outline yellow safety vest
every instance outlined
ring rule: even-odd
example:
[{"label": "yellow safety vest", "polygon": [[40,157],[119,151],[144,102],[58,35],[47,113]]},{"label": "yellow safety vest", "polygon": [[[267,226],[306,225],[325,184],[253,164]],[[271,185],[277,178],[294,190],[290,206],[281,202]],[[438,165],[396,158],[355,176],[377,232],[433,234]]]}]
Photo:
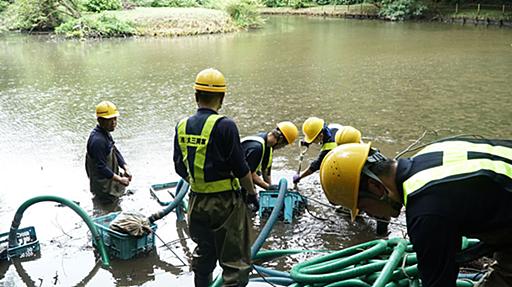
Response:
[{"label": "yellow safety vest", "polygon": [[[418,156],[438,152],[442,152],[442,164],[417,172],[403,182],[404,198],[404,205],[406,205],[408,196],[415,192],[419,191],[430,183],[434,182],[447,182],[457,180],[463,177],[465,178],[471,174],[483,170],[490,171],[496,174],[502,175],[512,179],[512,148],[499,145],[491,145],[487,143],[474,143],[466,141],[447,141],[429,145],[418,153],[413,156],[413,158]],[[467,158],[470,152],[482,154],[483,156],[476,158]]]},{"label": "yellow safety vest", "polygon": [[[206,156],[207,147],[210,140],[212,130],[217,121],[224,116],[221,115],[213,114],[207,118],[200,135],[186,134],[186,128],[187,122],[189,118],[182,119],[178,125],[178,141],[183,158],[183,161],[187,169],[189,176],[189,181],[192,191],[200,193],[213,193],[231,190],[237,190],[241,187],[238,178],[229,178],[213,181],[205,181],[204,174],[204,167]],[[188,163],[188,147],[192,147],[196,148],[195,155],[193,161],[194,176],[192,178],[191,168]]]},{"label": "yellow safety vest", "polygon": [[258,136],[246,136],[248,137],[244,137],[241,141],[242,143],[246,141],[254,141],[259,142],[262,146],[262,153],[257,169],[256,167],[256,171],[266,170],[271,166],[273,157],[273,149],[271,146],[269,149],[269,159],[267,165],[264,167],[262,167],[263,159],[265,154],[266,144],[264,139]]},{"label": "yellow safety vest", "polygon": [[321,151],[327,150],[331,150],[337,147],[337,146],[336,142],[328,142],[324,143],[321,147]]}]

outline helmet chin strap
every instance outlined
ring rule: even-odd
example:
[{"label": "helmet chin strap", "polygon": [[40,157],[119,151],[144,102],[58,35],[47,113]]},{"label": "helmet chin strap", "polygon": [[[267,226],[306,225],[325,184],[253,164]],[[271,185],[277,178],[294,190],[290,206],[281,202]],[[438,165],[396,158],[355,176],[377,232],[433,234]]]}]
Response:
[{"label": "helmet chin strap", "polygon": [[[402,207],[402,203],[395,200],[389,197],[389,195],[391,191],[382,181],[378,176],[369,169],[368,165],[364,165],[362,172],[369,177],[378,182],[383,186],[386,191],[382,196],[377,199],[387,203],[395,210],[400,211]],[[377,152],[379,155],[385,158],[383,155]],[[372,155],[373,156],[376,154]]]}]

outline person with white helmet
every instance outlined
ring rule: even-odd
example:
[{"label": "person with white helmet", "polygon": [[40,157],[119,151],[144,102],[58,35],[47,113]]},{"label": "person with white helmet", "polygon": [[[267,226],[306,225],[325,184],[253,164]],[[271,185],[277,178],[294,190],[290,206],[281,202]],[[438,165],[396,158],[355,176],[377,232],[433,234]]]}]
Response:
[{"label": "person with white helmet", "polygon": [[[272,184],[271,171],[273,156],[273,151],[294,143],[298,136],[298,129],[292,122],[288,121],[278,122],[278,124],[272,131],[260,133],[254,136],[250,136],[246,137],[241,140],[246,160],[251,171],[253,183],[258,186],[264,189],[269,189],[276,188],[276,186]],[[251,204],[256,211],[259,207],[259,202],[255,196],[248,196],[248,204]]]},{"label": "person with white helmet", "polygon": [[[116,147],[111,134],[115,129],[117,125],[117,120],[119,113],[116,106],[111,101],[103,101],[96,106],[96,116],[98,124],[91,132],[87,142],[86,165],[85,163],[86,170],[90,183],[90,190],[93,194],[96,201],[107,203],[113,203],[125,193],[125,187],[129,185],[132,178],[128,165],[120,152]],[[120,169],[124,170],[121,173]]]},{"label": "person with white helmet", "polygon": [[[330,202],[350,209],[353,222],[360,210],[377,217],[397,217],[405,205],[408,234],[418,259],[418,265],[422,286],[429,287],[455,286],[460,263],[464,257],[457,253],[461,250],[462,236],[477,238],[481,241],[480,250],[493,251],[496,260],[486,278],[483,286],[489,287],[504,286],[512,286],[512,213],[509,209],[512,205],[512,141],[468,138],[453,138],[439,141],[426,146],[412,157],[396,160],[387,158],[369,144],[342,144],[329,153],[322,164],[320,174],[323,191]],[[474,252],[474,256],[482,256],[482,253]]]},{"label": "person with white helmet", "polygon": [[223,102],[226,91],[226,82],[223,74],[218,70],[210,68],[197,73],[194,86],[195,98],[198,108],[196,113],[179,121],[176,128],[173,159],[176,172],[190,184],[188,223],[191,238],[197,245],[194,251],[192,262],[192,269],[194,273],[194,282],[196,287],[208,286],[212,279],[212,273],[218,261],[222,269],[223,286],[247,286],[251,265],[250,250],[252,225],[245,200],[247,195],[241,192],[240,186],[251,196],[256,196],[250,171],[244,157],[237,126],[232,119],[218,114]]}]

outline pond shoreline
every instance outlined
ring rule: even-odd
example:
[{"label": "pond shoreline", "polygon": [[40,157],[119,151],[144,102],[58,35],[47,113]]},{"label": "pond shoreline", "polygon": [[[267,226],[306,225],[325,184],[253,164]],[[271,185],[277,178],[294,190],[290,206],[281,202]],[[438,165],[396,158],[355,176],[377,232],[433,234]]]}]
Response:
[{"label": "pond shoreline", "polygon": [[[302,8],[296,9],[287,7],[269,8],[260,8],[259,10],[262,15],[291,15],[302,16],[325,17],[353,19],[368,20],[376,20],[389,21],[391,20],[379,16],[377,11],[361,5],[349,5],[347,9],[347,5],[342,5],[337,8],[332,6],[327,8],[322,7]],[[471,17],[459,16],[455,17],[451,16],[434,16],[421,19],[406,20],[405,22],[415,21],[418,22],[440,22],[449,24],[474,25],[496,26],[503,27],[512,28],[512,22],[501,19],[492,19],[488,17]]]}]

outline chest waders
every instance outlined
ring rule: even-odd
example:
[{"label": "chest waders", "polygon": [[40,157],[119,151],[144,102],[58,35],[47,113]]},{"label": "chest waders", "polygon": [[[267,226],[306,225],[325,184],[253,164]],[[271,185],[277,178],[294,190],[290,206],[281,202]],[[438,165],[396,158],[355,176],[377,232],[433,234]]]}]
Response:
[{"label": "chest waders", "polygon": [[[210,140],[212,130],[216,122],[224,116],[213,114],[206,119],[200,135],[190,134],[186,134],[186,127],[188,118],[181,120],[178,125],[178,141],[183,157],[183,161],[188,172],[189,176],[189,181],[192,191],[199,193],[213,193],[232,190],[239,190],[240,186],[238,179],[233,177],[212,181],[205,181],[204,166],[206,159],[206,153],[208,144]],[[189,146],[195,148],[195,155],[192,161],[194,166],[189,167],[188,152]],[[193,169],[194,173],[190,173]]]},{"label": "chest waders", "polygon": [[[197,287],[209,286],[212,274],[218,260],[219,264],[222,268],[224,283],[230,286],[243,286],[247,285],[250,268],[250,237],[251,223],[245,204],[242,200],[239,192],[223,192],[227,191],[238,191],[240,188],[239,179],[231,177],[212,181],[205,181],[204,168],[208,143],[211,139],[212,130],[218,120],[224,116],[213,114],[207,118],[199,135],[186,133],[186,129],[188,118],[182,120],[178,123],[177,134],[179,146],[183,156],[183,160],[189,175],[188,180],[193,191],[190,195],[188,218],[190,236],[197,245],[194,251],[192,262],[192,269],[194,273],[194,282]],[[188,148],[195,148],[195,156],[189,159],[192,155],[188,153]]]},{"label": "chest waders", "polygon": [[267,170],[271,167],[273,158],[273,149],[271,146],[269,149],[269,156],[268,163],[264,166],[262,166],[264,157],[265,156],[266,144],[264,139],[258,136],[247,136],[242,139],[241,142],[251,141],[255,141],[261,144],[262,148],[262,153],[257,169],[256,167],[256,172],[260,171],[261,172]]},{"label": "chest waders", "polygon": [[[86,156],[86,170],[90,180],[90,191],[95,195],[100,197],[107,197],[112,196],[118,198],[124,194],[125,190],[124,186],[116,182],[110,178],[110,179],[102,177],[99,172],[97,168],[97,161],[91,157],[88,153]],[[108,168],[110,168],[113,173],[119,175],[119,166],[117,158],[115,155],[115,146],[113,146],[106,158],[106,163]]]},{"label": "chest waders", "polygon": [[445,142],[437,143],[428,146],[413,156],[413,158],[421,155],[428,156],[437,156],[442,157],[441,164],[420,171],[414,174],[403,183],[404,197],[404,205],[406,205],[409,196],[419,192],[434,184],[453,181],[474,176],[480,171],[484,171],[507,177],[510,180],[512,180],[512,148],[498,145],[492,145],[484,143],[475,143],[463,141],[449,141]]}]

